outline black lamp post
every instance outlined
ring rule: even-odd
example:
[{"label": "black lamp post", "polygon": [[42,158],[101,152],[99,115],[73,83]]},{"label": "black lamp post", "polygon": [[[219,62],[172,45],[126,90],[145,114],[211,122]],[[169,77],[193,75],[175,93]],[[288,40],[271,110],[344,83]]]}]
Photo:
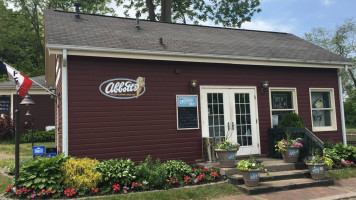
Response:
[{"label": "black lamp post", "polygon": [[[18,105],[16,105],[16,109],[14,113],[15,125],[15,186],[17,190],[18,188],[19,169],[19,156],[20,158],[19,149],[19,140],[20,136],[19,131],[20,126],[19,125],[20,123],[19,118],[19,114]],[[26,92],[26,94],[24,98],[20,104],[22,105],[26,105],[27,106],[35,104],[33,100],[30,97],[27,90],[24,88],[20,88],[18,91],[17,89],[17,94],[18,94],[20,90],[25,90]],[[16,104],[18,104],[17,102]]]}]

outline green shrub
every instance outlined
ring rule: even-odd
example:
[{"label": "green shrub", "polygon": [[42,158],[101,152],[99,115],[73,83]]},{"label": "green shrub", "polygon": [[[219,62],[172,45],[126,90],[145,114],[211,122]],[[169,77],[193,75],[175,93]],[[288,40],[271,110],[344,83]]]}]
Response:
[{"label": "green shrub", "polygon": [[102,177],[100,173],[98,172],[94,172],[94,168],[98,161],[94,159],[84,158],[78,158],[76,159],[70,159],[66,160],[66,161],[62,167],[62,182],[65,188],[72,187],[70,188],[75,188],[79,193],[84,195],[85,193],[89,192],[91,187],[92,187],[96,188],[97,186],[100,182]]},{"label": "green shrub", "polygon": [[291,127],[304,128],[305,126],[303,120],[298,114],[291,112],[289,113],[285,113],[282,117],[278,124],[278,128],[287,128]]},{"label": "green shrub", "polygon": [[[6,166],[6,173],[10,175],[14,175],[15,173],[15,163],[12,163]],[[30,158],[25,158],[21,159],[19,164],[20,172],[22,169],[22,167],[26,165],[30,162],[34,160],[31,156]]]},{"label": "green shrub", "polygon": [[[55,140],[55,130],[53,129],[54,130],[44,131],[34,131],[34,135],[33,140],[35,142],[54,142]],[[28,133],[22,134],[21,133],[20,139],[20,143],[28,143],[32,142],[32,132],[31,129]]]},{"label": "green shrub", "polygon": [[169,177],[173,177],[177,179],[182,180],[184,176],[190,175],[191,171],[192,171],[192,167],[186,163],[180,160],[170,160],[164,163],[163,164],[163,165],[167,171]]},{"label": "green shrub", "polygon": [[167,177],[168,179],[168,174],[166,168],[160,163],[159,159],[157,159],[155,165],[152,161],[152,160],[151,156],[147,156],[145,162],[141,161],[139,165],[136,167],[137,181],[137,182],[144,183],[148,184],[151,187],[157,188],[159,187],[163,187],[165,184]]},{"label": "green shrub", "polygon": [[22,167],[18,181],[19,187],[28,187],[33,190],[38,191],[44,189],[51,191],[55,191],[54,196],[59,196],[63,188],[61,186],[61,168],[63,167],[64,163],[69,157],[64,158],[64,153],[59,155],[51,158],[38,158]]},{"label": "green shrub", "polygon": [[106,160],[97,164],[94,168],[96,172],[100,172],[102,175],[102,180],[101,185],[104,189],[103,192],[109,192],[114,184],[119,184],[122,186],[129,186],[132,182],[132,181],[136,179],[135,168],[135,164],[130,159],[124,160],[122,159],[118,160],[109,159],[111,160]]},{"label": "green shrub", "polygon": [[330,148],[324,148],[323,153],[325,157],[331,158],[334,162],[335,164],[339,165],[342,160],[346,161],[347,160],[354,162],[356,162],[356,147],[352,146],[346,146],[341,143],[337,143],[337,144],[333,146]]}]

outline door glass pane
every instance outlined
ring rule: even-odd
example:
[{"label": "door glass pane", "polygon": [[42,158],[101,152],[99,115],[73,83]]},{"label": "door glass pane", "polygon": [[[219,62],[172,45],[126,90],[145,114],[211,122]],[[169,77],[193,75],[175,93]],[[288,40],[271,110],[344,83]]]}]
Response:
[{"label": "door glass pane", "polygon": [[208,93],[207,95],[208,109],[209,129],[209,137],[216,137],[217,141],[220,141],[225,140],[225,127],[224,120],[225,122],[224,115],[224,107],[223,102],[224,104],[223,94],[221,93]]},{"label": "door glass pane", "polygon": [[[236,121],[237,135],[237,139],[238,143],[242,146],[251,146],[252,144],[251,122],[250,109],[250,97],[249,93],[243,93],[239,94],[235,94],[235,108],[236,114],[235,112]],[[241,98],[238,101],[237,98]],[[241,109],[236,109],[239,108]]]}]

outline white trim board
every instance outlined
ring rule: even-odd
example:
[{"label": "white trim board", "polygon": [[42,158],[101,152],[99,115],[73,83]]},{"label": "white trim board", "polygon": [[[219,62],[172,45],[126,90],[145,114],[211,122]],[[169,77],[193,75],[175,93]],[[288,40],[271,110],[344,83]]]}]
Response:
[{"label": "white trim board", "polygon": [[187,53],[180,52],[158,51],[127,49],[109,48],[95,47],[79,46],[67,45],[47,44],[46,47],[49,50],[49,54],[62,54],[63,49],[67,49],[67,54],[70,55],[82,56],[103,57],[119,58],[138,59],[152,60],[171,61],[193,62],[210,63],[236,64],[247,65],[273,66],[290,67],[298,67],[321,68],[342,68],[346,65],[353,65],[353,62],[332,62],[312,60],[290,59],[283,59],[263,57],[253,57],[241,56],[227,55],[209,54]]}]

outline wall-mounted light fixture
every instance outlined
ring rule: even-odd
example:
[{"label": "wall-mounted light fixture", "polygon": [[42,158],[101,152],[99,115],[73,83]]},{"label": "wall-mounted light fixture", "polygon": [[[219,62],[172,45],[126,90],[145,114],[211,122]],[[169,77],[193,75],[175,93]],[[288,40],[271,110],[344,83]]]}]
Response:
[{"label": "wall-mounted light fixture", "polygon": [[264,94],[265,93],[269,86],[269,82],[268,81],[264,81],[262,82],[261,93]]},{"label": "wall-mounted light fixture", "polygon": [[195,89],[197,85],[198,81],[194,79],[190,81],[191,93],[193,94],[195,91]]}]

